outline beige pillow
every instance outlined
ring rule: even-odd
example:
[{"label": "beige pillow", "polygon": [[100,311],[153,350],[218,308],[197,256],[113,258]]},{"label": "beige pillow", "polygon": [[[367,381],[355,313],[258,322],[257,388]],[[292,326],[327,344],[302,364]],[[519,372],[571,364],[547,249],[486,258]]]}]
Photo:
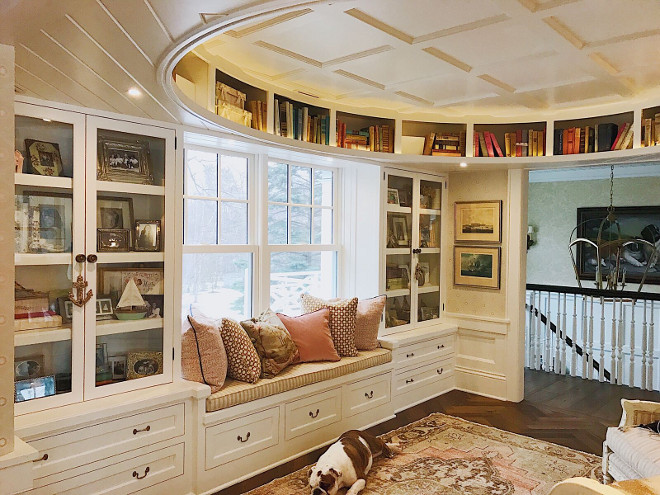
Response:
[{"label": "beige pillow", "polygon": [[621,421],[619,427],[637,426],[643,424],[647,424],[660,419],[660,403],[656,402],[637,400],[622,399],[621,403],[623,410]]},{"label": "beige pillow", "polygon": [[182,375],[184,379],[207,384],[211,387],[211,392],[214,393],[221,389],[224,384],[227,373],[227,357],[222,339],[218,327],[209,321],[197,320],[191,317],[187,317],[191,327],[182,335],[182,346],[181,355]]},{"label": "beige pillow", "polygon": [[358,301],[356,316],[355,331],[355,345],[358,350],[374,350],[379,346],[378,339],[378,333],[383,312],[386,302],[386,296],[382,295],[367,299]]},{"label": "beige pillow", "polygon": [[246,332],[239,323],[231,319],[223,318],[220,332],[227,355],[228,367],[227,375],[231,378],[250,383],[254,383],[258,381],[261,373],[261,364],[259,356]]},{"label": "beige pillow", "polygon": [[341,300],[325,300],[306,294],[301,294],[301,300],[302,308],[305,313],[313,312],[326,307],[329,311],[329,325],[333,342],[337,353],[341,356],[358,356],[358,350],[355,345],[355,328],[356,314],[358,302],[357,298]]},{"label": "beige pillow", "polygon": [[259,356],[261,363],[261,378],[272,378],[294,361],[298,355],[298,350],[294,342],[281,321],[272,311],[269,310],[258,317],[240,323],[250,338]]}]

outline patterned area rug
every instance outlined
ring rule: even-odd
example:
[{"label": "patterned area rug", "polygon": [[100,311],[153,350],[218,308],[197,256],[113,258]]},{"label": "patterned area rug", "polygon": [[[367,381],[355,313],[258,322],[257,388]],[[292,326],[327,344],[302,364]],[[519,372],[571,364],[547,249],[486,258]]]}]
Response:
[{"label": "patterned area rug", "polygon": [[[443,414],[437,413],[381,436],[387,441],[399,442],[403,452],[390,459],[378,459],[369,473],[366,487],[360,494],[367,495],[472,495],[547,494],[555,483],[570,477],[583,476],[602,479],[601,458],[561,446],[481,425]],[[310,493],[307,476],[309,466],[252,491],[249,495],[285,495]]]}]

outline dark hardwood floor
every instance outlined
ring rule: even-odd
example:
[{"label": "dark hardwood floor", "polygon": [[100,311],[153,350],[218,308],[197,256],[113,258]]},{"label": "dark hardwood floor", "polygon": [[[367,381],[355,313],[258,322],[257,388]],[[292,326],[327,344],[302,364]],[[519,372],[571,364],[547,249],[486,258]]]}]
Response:
[{"label": "dark hardwood floor", "polygon": [[[525,399],[518,403],[500,401],[458,391],[454,391],[401,412],[393,419],[369,429],[371,433],[379,435],[422,418],[434,412],[440,412],[512,432],[555,443],[586,452],[601,455],[606,428],[617,424],[621,415],[620,399],[624,398],[660,401],[660,393],[621,386],[617,386],[525,369]],[[234,495],[241,494],[277,478],[284,476],[316,461],[324,449],[315,451],[217,493],[216,495]]]}]

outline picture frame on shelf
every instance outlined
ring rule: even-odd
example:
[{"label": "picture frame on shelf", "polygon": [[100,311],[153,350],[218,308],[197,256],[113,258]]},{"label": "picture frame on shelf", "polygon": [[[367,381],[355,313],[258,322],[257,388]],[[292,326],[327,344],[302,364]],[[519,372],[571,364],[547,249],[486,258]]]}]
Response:
[{"label": "picture frame on shelf", "polygon": [[14,219],[15,221],[15,253],[29,253],[29,216],[28,203],[24,200],[22,195],[15,195]]},{"label": "picture frame on shelf", "polygon": [[131,244],[130,239],[131,238],[129,229],[97,229],[97,252],[128,252]]},{"label": "picture frame on shelf", "polygon": [[394,204],[398,206],[399,204],[399,191],[395,188],[388,188],[387,193],[387,203],[390,204]]},{"label": "picture frame on shelf", "polygon": [[109,296],[97,296],[96,301],[96,320],[105,320],[114,318],[114,310],[112,300]]},{"label": "picture frame on shelf", "polygon": [[149,295],[164,295],[164,273],[163,268],[156,268],[104,267],[98,269],[98,292],[104,294],[108,294],[112,297],[114,301],[118,301],[126,286],[130,279],[134,280],[142,296]]},{"label": "picture frame on shelf", "polygon": [[47,376],[24,380],[16,381],[14,384],[15,396],[15,402],[24,402],[29,400],[56,395],[55,375],[49,375]]},{"label": "picture frame on shelf", "polygon": [[127,358],[127,379],[135,379],[162,374],[163,372],[163,353],[159,351],[141,351],[139,352],[129,352]]},{"label": "picture frame on shelf", "polygon": [[501,250],[499,246],[495,247],[477,246],[468,246],[456,245],[454,248],[454,285],[492,289],[500,289],[500,272]]},{"label": "picture frame on shelf", "polygon": [[107,343],[96,343],[95,360],[95,365],[97,374],[103,371],[107,367],[108,363],[108,356]]},{"label": "picture frame on shelf", "polygon": [[472,242],[495,243],[501,242],[501,234],[502,200],[495,200],[493,201],[459,202],[455,202],[455,212],[454,235],[455,241],[460,242],[465,241]]},{"label": "picture frame on shelf", "polygon": [[97,197],[97,229],[126,229],[130,230],[134,224],[133,207],[133,198],[102,196]]},{"label": "picture frame on shelf", "polygon": [[72,319],[73,315],[73,302],[67,297],[58,297],[57,300],[59,313],[62,318],[63,322],[70,323]]},{"label": "picture frame on shelf", "polygon": [[32,379],[40,377],[44,375],[44,354],[37,355],[22,357],[16,357],[14,360],[14,380],[16,381]]},{"label": "picture frame on shelf", "polygon": [[148,307],[148,312],[145,318],[162,318],[164,313],[164,295],[142,295],[143,298]]},{"label": "picture frame on shelf", "polygon": [[58,143],[53,143],[29,139],[25,139],[25,149],[29,165],[29,173],[38,175],[58,177],[62,174],[63,169],[60,151]]},{"label": "picture frame on shelf", "polygon": [[408,229],[408,222],[406,217],[402,215],[391,216],[391,231],[393,235],[396,240],[396,247],[408,247],[410,242],[409,238]]},{"label": "picture frame on shelf", "polygon": [[18,201],[24,203],[20,207],[21,222],[24,227],[25,216],[27,216],[28,227],[27,252],[32,253],[52,253],[71,252],[72,246],[72,231],[73,199],[72,194],[37,191],[24,191],[22,195]]},{"label": "picture frame on shelf", "polygon": [[97,179],[103,181],[123,182],[149,185],[153,185],[153,176],[150,155],[149,144],[147,140],[122,139],[99,136],[98,141],[98,162]]},{"label": "picture frame on shelf", "polygon": [[140,252],[157,252],[161,250],[161,225],[160,220],[136,220],[135,225],[135,243],[134,250]]},{"label": "picture frame on shelf", "polygon": [[120,381],[126,379],[127,369],[127,355],[117,355],[108,357],[108,362],[112,372],[112,380]]},{"label": "picture frame on shelf", "polygon": [[424,275],[424,277],[425,283],[422,285],[425,286],[432,285],[430,281],[430,263],[426,262],[421,262],[421,260],[418,264],[420,268]]}]

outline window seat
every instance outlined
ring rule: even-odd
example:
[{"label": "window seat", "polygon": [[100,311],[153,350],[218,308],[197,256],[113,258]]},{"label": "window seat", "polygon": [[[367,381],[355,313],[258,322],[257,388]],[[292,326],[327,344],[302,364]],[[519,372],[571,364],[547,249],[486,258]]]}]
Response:
[{"label": "window seat", "polygon": [[223,388],[206,399],[206,412],[212,412],[259,399],[322,381],[331,379],[390,362],[392,358],[391,350],[383,349],[378,349],[371,351],[360,351],[357,357],[344,357],[338,362],[322,362],[302,363],[290,366],[271,379],[260,379],[255,385],[231,379],[227,379]]}]

